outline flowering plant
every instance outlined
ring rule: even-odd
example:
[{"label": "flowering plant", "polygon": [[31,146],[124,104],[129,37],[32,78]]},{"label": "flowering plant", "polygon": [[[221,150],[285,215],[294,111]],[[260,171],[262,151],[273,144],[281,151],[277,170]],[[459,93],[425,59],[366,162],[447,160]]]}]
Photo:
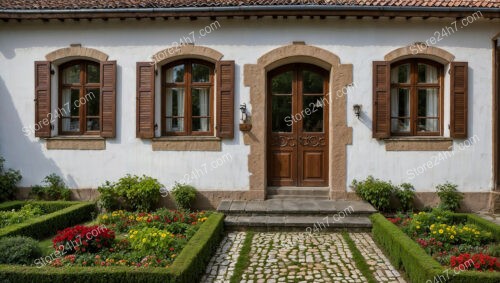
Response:
[{"label": "flowering plant", "polygon": [[474,269],[478,271],[486,271],[484,270],[492,271],[496,271],[494,270],[500,271],[500,262],[498,258],[494,257],[481,253],[471,255],[468,253],[464,253],[457,256],[452,256],[450,259],[450,265],[456,269],[463,270],[462,266],[466,269]]},{"label": "flowering plant", "polygon": [[105,247],[110,247],[115,239],[115,235],[113,231],[102,226],[84,226],[79,225],[67,228],[61,231],[58,231],[57,235],[52,240],[54,249],[65,252],[62,254],[71,253],[83,253],[87,252],[94,253]]},{"label": "flowering plant", "polygon": [[127,238],[130,243],[131,248],[135,250],[148,251],[159,255],[167,253],[171,243],[175,237],[172,233],[162,230],[155,228],[145,228],[138,230],[130,230]]}]

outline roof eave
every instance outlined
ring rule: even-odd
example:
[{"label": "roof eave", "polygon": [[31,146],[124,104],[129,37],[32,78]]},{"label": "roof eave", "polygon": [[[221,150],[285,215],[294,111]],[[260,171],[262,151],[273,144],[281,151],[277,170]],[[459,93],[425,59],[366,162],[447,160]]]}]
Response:
[{"label": "roof eave", "polygon": [[0,19],[40,19],[63,18],[115,18],[163,17],[167,16],[186,17],[213,16],[251,16],[256,15],[319,16],[404,16],[451,17],[463,17],[479,11],[487,18],[500,18],[500,8],[456,7],[411,7],[389,6],[374,6],[322,5],[277,5],[273,6],[245,6],[223,7],[192,7],[170,8],[127,8],[105,9],[32,9],[21,10],[5,9],[0,9]]}]

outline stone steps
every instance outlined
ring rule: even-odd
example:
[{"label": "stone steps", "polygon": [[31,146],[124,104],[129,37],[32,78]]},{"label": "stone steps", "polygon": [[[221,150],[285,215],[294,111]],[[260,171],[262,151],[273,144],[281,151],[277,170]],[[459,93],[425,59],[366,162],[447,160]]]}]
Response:
[{"label": "stone steps", "polygon": [[304,198],[309,199],[328,200],[330,191],[328,187],[269,187],[267,191],[267,197],[270,199],[289,199],[291,200],[296,199],[300,199]]},{"label": "stone steps", "polygon": [[226,227],[231,230],[243,230],[250,229],[260,231],[281,231],[285,230],[298,231],[314,230],[319,231],[341,230],[345,229],[359,231],[371,230],[371,222],[368,216],[377,211],[372,206],[365,202],[359,201],[347,201],[341,200],[333,201],[329,200],[305,199],[273,199],[262,201],[237,201],[225,200],[220,203],[218,210],[226,215],[225,222]]}]

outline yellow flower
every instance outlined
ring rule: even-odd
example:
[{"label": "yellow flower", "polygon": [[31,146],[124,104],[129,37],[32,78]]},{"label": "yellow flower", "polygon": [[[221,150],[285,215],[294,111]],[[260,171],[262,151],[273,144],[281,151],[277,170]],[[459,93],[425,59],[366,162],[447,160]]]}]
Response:
[{"label": "yellow flower", "polygon": [[451,234],[450,239],[454,239],[454,236],[452,235]]},{"label": "yellow flower", "polygon": [[420,226],[416,226],[417,229],[420,229]]},{"label": "yellow flower", "polygon": [[436,231],[431,232],[434,234],[436,234]]},{"label": "yellow flower", "polygon": [[130,215],[129,218],[129,220],[133,220],[134,218],[134,216]]},{"label": "yellow flower", "polygon": [[134,235],[130,235],[130,239],[134,238]]},{"label": "yellow flower", "polygon": [[443,229],[440,229],[439,232],[439,234],[442,234],[444,232]]},{"label": "yellow flower", "polygon": [[144,243],[147,241],[146,238],[143,238],[142,241]]},{"label": "yellow flower", "polygon": [[176,254],[172,254],[171,256],[172,258],[176,257]]},{"label": "yellow flower", "polygon": [[138,233],[138,232],[137,230],[132,233],[136,234]]},{"label": "yellow flower", "polygon": [[160,235],[162,236],[160,237],[165,238],[166,236],[166,234],[164,233]]},{"label": "yellow flower", "polygon": [[155,238],[158,234],[157,233],[153,233],[153,235]]}]

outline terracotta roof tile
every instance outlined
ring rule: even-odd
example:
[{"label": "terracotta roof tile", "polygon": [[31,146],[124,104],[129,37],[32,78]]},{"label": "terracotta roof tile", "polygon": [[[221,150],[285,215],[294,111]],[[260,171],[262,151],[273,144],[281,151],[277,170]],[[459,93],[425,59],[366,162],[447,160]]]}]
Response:
[{"label": "terracotta roof tile", "polygon": [[490,8],[500,8],[500,0],[218,0],[214,1],[204,0],[69,0],[0,0],[0,9],[14,9],[18,10],[35,9],[103,9],[128,8],[171,8],[194,7],[219,7],[242,6],[266,6],[289,5],[348,5],[371,6],[422,7],[467,7]]}]

